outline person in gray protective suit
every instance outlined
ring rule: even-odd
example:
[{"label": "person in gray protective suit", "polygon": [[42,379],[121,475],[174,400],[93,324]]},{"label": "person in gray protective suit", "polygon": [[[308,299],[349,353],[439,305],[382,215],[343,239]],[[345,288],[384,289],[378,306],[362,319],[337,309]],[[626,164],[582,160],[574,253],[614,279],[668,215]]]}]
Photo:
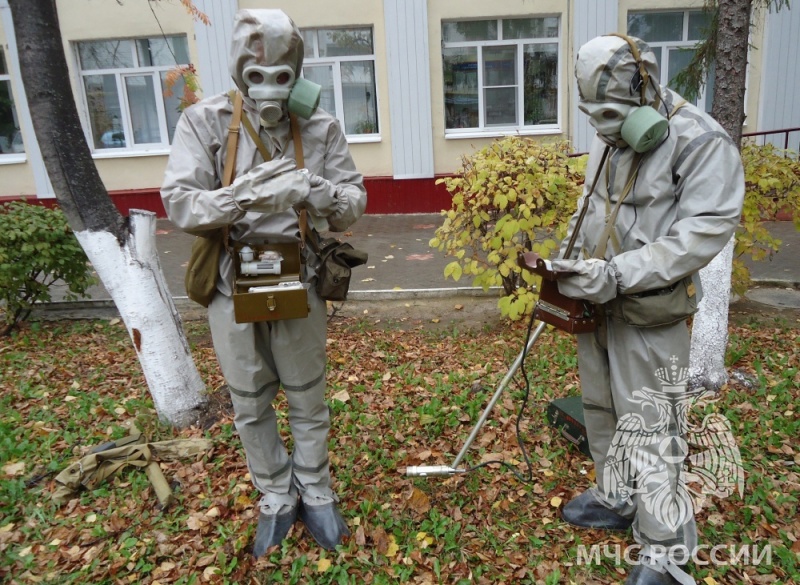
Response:
[{"label": "person in gray protective suit", "polygon": [[[685,566],[698,541],[691,502],[685,505],[686,486],[682,473],[686,433],[674,407],[686,393],[690,340],[686,319],[700,294],[698,272],[726,245],[738,224],[744,196],[744,175],[738,150],[718,123],[674,92],[658,85],[659,73],[655,55],[643,40],[612,34],[593,39],[579,49],[575,69],[582,109],[598,132],[590,149],[585,192],[578,204],[579,211],[590,194],[587,211],[569,258],[552,261],[553,270],[566,273],[557,282],[561,294],[595,303],[602,320],[596,332],[577,335],[579,371],[587,432],[598,484],[567,503],[561,513],[568,523],[582,527],[624,530],[632,526],[634,538],[640,547],[639,563],[630,571],[626,585],[694,583]],[[648,297],[658,299],[643,315],[635,310]],[[579,213],[570,222],[570,234],[575,230]],[[593,176],[598,178],[593,194],[590,188]],[[660,315],[675,304],[679,310]]]},{"label": "person in gray protective suit", "polygon": [[[298,211],[305,208],[317,230],[344,231],[363,214],[367,201],[362,176],[356,169],[338,120],[311,105],[307,119],[297,117],[307,172],[296,169],[297,144],[293,143],[289,117],[291,98],[303,65],[304,47],[301,33],[289,17],[281,10],[239,10],[233,24],[230,71],[236,86],[244,97],[243,115],[251,121],[271,158],[265,162],[248,133],[241,130],[232,185],[222,188],[228,131],[234,109],[228,93],[210,97],[186,109],[178,122],[161,193],[169,218],[184,231],[198,235],[227,225],[233,242],[277,241],[299,242]],[[310,286],[308,293],[309,314],[307,318],[236,324],[231,293],[235,267],[228,253],[221,254],[216,293],[207,310],[216,354],[229,388],[235,412],[235,425],[242,441],[253,483],[262,495],[253,555],[259,557],[270,547],[281,542],[298,516],[320,546],[331,550],[350,533],[337,508],[338,497],[332,489],[328,455],[329,409],[324,399],[326,358],[326,305]],[[279,434],[273,404],[280,386],[284,388],[294,449],[289,455]],[[303,246],[303,282],[313,282],[318,261],[310,246]]]}]

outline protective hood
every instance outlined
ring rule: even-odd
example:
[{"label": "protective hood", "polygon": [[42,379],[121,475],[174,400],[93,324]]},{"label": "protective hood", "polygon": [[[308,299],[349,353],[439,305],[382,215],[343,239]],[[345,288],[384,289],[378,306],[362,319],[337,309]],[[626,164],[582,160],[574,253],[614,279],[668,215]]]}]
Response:
[{"label": "protective hood", "polygon": [[[581,100],[587,102],[612,102],[636,106],[640,105],[640,93],[636,84],[640,78],[638,65],[627,41],[619,37],[611,35],[594,38],[579,49],[575,67],[575,73]],[[650,78],[645,93],[646,105],[653,105],[657,95],[656,90],[659,71],[655,54],[644,41],[634,37],[629,37],[639,48],[641,59]]]},{"label": "protective hood", "polygon": [[291,19],[282,10],[266,9],[244,9],[237,12],[234,20],[229,68],[235,84],[244,95],[248,96],[248,87],[244,80],[243,73],[246,68],[251,66],[272,67],[287,66],[291,68],[295,77],[299,76],[302,67],[304,52],[303,40],[299,30]]}]

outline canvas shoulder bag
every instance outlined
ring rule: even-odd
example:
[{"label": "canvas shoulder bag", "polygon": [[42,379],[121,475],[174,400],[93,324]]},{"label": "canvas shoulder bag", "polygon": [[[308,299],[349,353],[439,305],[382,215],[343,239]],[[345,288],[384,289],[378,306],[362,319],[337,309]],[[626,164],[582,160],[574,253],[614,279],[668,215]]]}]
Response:
[{"label": "canvas shoulder bag", "polygon": [[[335,238],[321,238],[308,221],[306,210],[302,210],[299,217],[301,239],[303,243],[308,242],[320,261],[316,271],[317,279],[315,290],[320,298],[331,301],[345,301],[349,290],[352,268],[365,264],[368,259],[368,253],[355,249],[350,243],[342,242]],[[304,158],[301,137],[296,117],[290,114],[292,132],[298,169],[304,167]]]},{"label": "canvas shoulder bag", "polygon": [[[214,230],[206,235],[196,237],[193,243],[185,277],[185,288],[190,299],[207,308],[216,293],[216,284],[219,273],[219,262],[222,251],[226,245],[229,231],[227,227]],[[232,118],[228,131],[226,157],[223,173],[222,182],[223,187],[229,186],[233,179],[243,103],[242,95],[237,91],[231,91],[230,96],[234,106]]]}]

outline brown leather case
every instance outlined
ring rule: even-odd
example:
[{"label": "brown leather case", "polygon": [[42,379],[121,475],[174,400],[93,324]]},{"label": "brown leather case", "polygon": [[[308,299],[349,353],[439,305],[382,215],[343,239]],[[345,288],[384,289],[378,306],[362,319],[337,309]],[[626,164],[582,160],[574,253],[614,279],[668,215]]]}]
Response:
[{"label": "brown leather case", "polygon": [[558,273],[548,270],[544,259],[534,252],[528,252],[518,257],[519,266],[542,277],[539,293],[539,298],[534,309],[534,318],[572,334],[593,332],[597,325],[597,317],[594,305],[586,301],[573,299],[563,295],[558,291],[557,280],[559,276],[565,276],[569,273]]}]

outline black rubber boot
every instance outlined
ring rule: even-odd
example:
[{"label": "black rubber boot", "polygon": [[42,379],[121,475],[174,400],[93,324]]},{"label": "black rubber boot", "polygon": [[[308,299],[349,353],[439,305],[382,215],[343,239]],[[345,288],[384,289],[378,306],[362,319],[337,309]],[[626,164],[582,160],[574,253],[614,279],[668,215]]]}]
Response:
[{"label": "black rubber boot", "polygon": [[611,530],[626,530],[632,525],[632,519],[626,518],[603,506],[590,492],[586,491],[567,503],[562,510],[562,518],[571,525],[578,527]]},{"label": "black rubber boot", "polygon": [[341,543],[342,539],[350,535],[350,531],[339,512],[335,502],[330,502],[326,504],[315,506],[306,505],[301,502],[299,508],[299,518],[305,525],[311,535],[320,546],[327,550],[334,550],[337,545]]},{"label": "black rubber boot", "polygon": [[640,564],[635,566],[631,571],[625,582],[625,585],[680,585],[680,582],[668,573],[662,573],[645,565]]},{"label": "black rubber boot", "polygon": [[296,520],[298,512],[297,507],[293,507],[290,511],[278,514],[267,514],[261,513],[259,517],[256,535],[253,547],[253,556],[257,558],[263,555],[267,549],[281,543]]}]

